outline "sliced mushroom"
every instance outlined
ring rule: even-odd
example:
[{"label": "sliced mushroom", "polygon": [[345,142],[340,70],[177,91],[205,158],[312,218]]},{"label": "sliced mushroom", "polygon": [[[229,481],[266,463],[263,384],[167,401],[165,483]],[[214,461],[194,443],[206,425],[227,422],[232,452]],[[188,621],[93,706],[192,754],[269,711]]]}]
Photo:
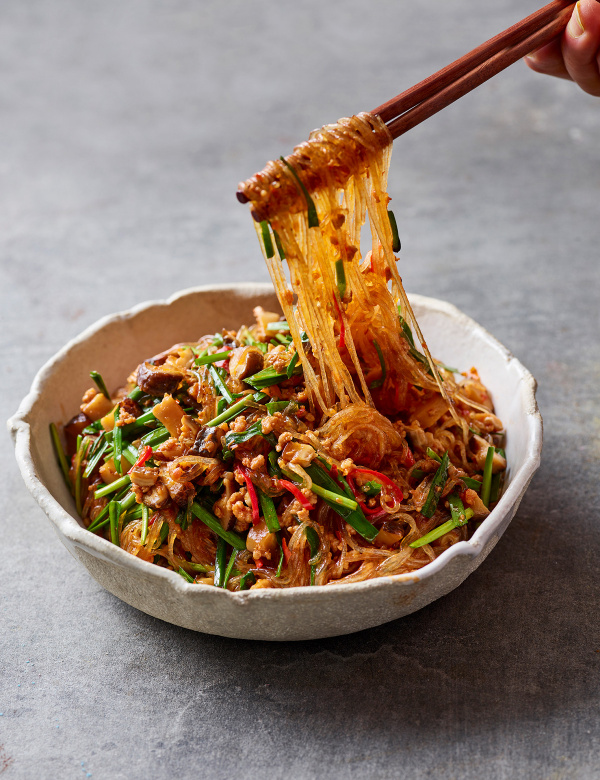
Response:
[{"label": "sliced mushroom", "polygon": [[237,380],[241,380],[245,378],[261,371],[264,365],[264,357],[262,352],[257,346],[248,346],[244,347],[239,347],[231,351],[229,361],[229,370],[231,377]]},{"label": "sliced mushroom", "polygon": [[161,396],[165,394],[172,394],[176,389],[184,375],[180,370],[171,364],[165,363],[160,366],[155,366],[150,363],[146,362],[140,365],[137,370],[137,384],[144,392],[154,396]]}]

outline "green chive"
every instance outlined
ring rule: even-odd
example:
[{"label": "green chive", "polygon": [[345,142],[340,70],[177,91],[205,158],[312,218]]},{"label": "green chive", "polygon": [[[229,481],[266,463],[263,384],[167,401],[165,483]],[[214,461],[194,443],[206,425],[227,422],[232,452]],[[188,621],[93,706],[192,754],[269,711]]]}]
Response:
[{"label": "green chive", "polygon": [[356,501],[341,495],[339,493],[331,491],[313,484],[311,490],[317,495],[327,500],[327,503],[334,503],[337,505],[345,507],[352,510],[356,509],[359,505]]},{"label": "green chive", "polygon": [[414,338],[410,327],[404,318],[401,313],[401,306],[402,305],[398,304],[398,311],[401,328],[405,337],[413,348],[415,347]]},{"label": "green chive", "polygon": [[144,435],[141,439],[141,446],[157,446],[172,437],[169,432],[165,427],[162,426]]},{"label": "green chive", "polygon": [[236,556],[237,552],[234,548],[231,553],[229,561],[226,569],[224,573],[223,582],[223,586],[222,584],[223,589],[227,589],[227,585],[230,578],[231,577]]},{"label": "green chive", "polygon": [[221,394],[228,404],[233,404],[235,399],[226,384],[222,372],[213,365],[210,365],[209,370],[210,375],[216,390]]},{"label": "green chive", "polygon": [[292,377],[293,374],[299,359],[299,353],[296,351],[286,369],[286,375],[288,379]]},{"label": "green chive", "polygon": [[374,389],[380,387],[384,384],[386,377],[387,372],[386,370],[386,366],[382,351],[376,340],[373,340],[373,344],[377,352],[381,368],[382,374],[380,378],[370,384],[370,389]]},{"label": "green chive", "polygon": [[82,515],[82,498],[81,494],[82,488],[82,466],[90,446],[90,440],[87,436],[80,441],[78,436],[78,442],[79,444],[75,462],[76,463],[75,472],[75,498],[76,508],[79,515]]},{"label": "green chive", "polygon": [[314,586],[315,571],[320,549],[320,539],[318,534],[312,526],[306,526],[304,532],[310,548],[310,556],[309,563],[311,566],[310,586]]},{"label": "green chive", "polygon": [[110,401],[110,395],[107,388],[102,376],[99,372],[95,371],[91,371],[90,376],[98,388],[101,393]]},{"label": "green chive", "polygon": [[[378,531],[365,517],[362,511],[355,501],[356,509],[351,509],[346,505],[324,498],[327,504],[362,536],[362,537],[371,542],[377,536]],[[328,472],[316,465],[311,465],[305,468],[313,483],[312,489],[315,493],[315,486],[324,488],[337,496],[338,499],[344,497],[349,499],[349,495],[340,494],[340,488]],[[348,493],[352,494],[348,486]]]},{"label": "green chive", "polygon": [[219,538],[217,542],[216,556],[215,558],[214,585],[217,587],[222,587],[224,578],[225,570],[226,544],[223,538]]},{"label": "green chive", "polygon": [[118,523],[120,515],[120,504],[115,501],[110,501],[109,504],[110,531],[111,541],[114,545],[120,546],[118,532]]},{"label": "green chive", "polygon": [[491,444],[487,451],[484,467],[481,495],[481,499],[485,506],[489,508],[491,487],[492,475],[493,460],[495,449]]},{"label": "green chive", "polygon": [[[257,390],[282,382],[288,378],[287,373],[278,373],[273,367],[269,367],[243,380],[247,384]],[[292,375],[298,375],[302,373],[302,366],[293,366]]]},{"label": "green chive", "polygon": [[145,395],[144,391],[139,387],[137,386],[132,389],[132,390],[128,395],[127,397],[135,401],[137,401]]},{"label": "green chive", "polygon": [[149,520],[149,508],[146,504],[142,504],[142,517],[141,538],[141,542],[144,546],[147,540]]},{"label": "green chive", "polygon": [[116,480],[111,483],[107,484],[103,487],[96,490],[94,494],[94,498],[100,498],[118,490],[125,486],[130,484],[131,479],[127,474],[119,479]]},{"label": "green chive", "polygon": [[474,490],[478,493],[482,487],[482,482],[478,480],[472,478],[466,477],[461,477],[461,481],[469,488]]},{"label": "green chive", "polygon": [[281,240],[277,231],[273,230],[275,241],[279,255],[280,259],[283,261],[285,258],[285,254]]},{"label": "green chive", "polygon": [[115,424],[113,431],[114,454],[113,459],[115,469],[117,473],[122,474],[122,466],[121,461],[123,441],[123,428],[118,426],[118,422],[120,414],[120,405],[118,405],[114,414]]},{"label": "green chive", "polygon": [[394,213],[390,210],[388,210],[388,216],[392,232],[392,249],[394,252],[398,252],[401,250],[401,246],[396,219]]},{"label": "green chive", "polygon": [[281,574],[285,556],[284,555],[283,550],[283,546],[281,540],[282,539],[278,539],[279,543],[280,557],[278,567],[276,573],[276,577],[279,577]]},{"label": "green chive", "polygon": [[257,392],[256,393],[247,395],[235,404],[227,409],[212,420],[206,423],[206,427],[214,427],[235,417],[252,401],[256,403],[260,403],[266,400],[269,396],[263,393]]},{"label": "green chive", "polygon": [[317,212],[314,202],[304,184],[303,184],[294,168],[288,162],[282,155],[280,158],[289,169],[298,183],[307,203],[308,219],[308,227],[319,227],[319,222]]},{"label": "green chive", "polygon": [[412,548],[417,548],[436,540],[455,528],[466,524],[473,515],[473,510],[470,508],[464,509],[464,505],[457,495],[452,494],[448,498],[448,502],[451,510],[452,518],[419,539],[408,545]]},{"label": "green chive", "polygon": [[241,591],[245,590],[250,588],[250,586],[256,583],[256,577],[253,571],[248,571],[241,579],[239,589]]},{"label": "green chive", "polygon": [[206,566],[198,563],[186,562],[186,566],[192,570],[198,572],[203,573],[207,573],[209,570]]},{"label": "green chive", "polygon": [[182,567],[180,567],[177,573],[183,577],[188,583],[194,583],[194,578],[189,575]]},{"label": "green chive", "polygon": [[196,366],[200,366],[205,365],[224,360],[232,356],[230,351],[225,351],[213,354],[209,354],[196,358],[194,362]]},{"label": "green chive", "polygon": [[270,532],[275,533],[281,530],[281,528],[273,500],[270,496],[266,495],[262,490],[258,489],[257,491],[266,526]]},{"label": "green chive", "polygon": [[190,509],[197,518],[211,529],[217,535],[238,550],[242,550],[246,548],[245,540],[233,532],[225,531],[222,527],[218,519],[195,501]]},{"label": "green chive", "polygon": [[169,524],[163,521],[161,525],[160,532],[160,540],[161,546],[166,542],[169,532]]},{"label": "green chive", "polygon": [[265,253],[265,257],[269,258],[273,257],[274,253],[273,243],[271,237],[269,226],[269,222],[263,220],[260,224]]},{"label": "green chive", "polygon": [[429,447],[428,446],[426,452],[428,456],[428,457],[438,462],[439,463],[443,462],[442,461],[441,457],[436,453]]},{"label": "green chive", "polygon": [[95,446],[92,452],[90,452],[90,457],[83,475],[83,477],[87,479],[92,473],[101,459],[109,444],[103,436],[100,437],[98,437],[99,446]]},{"label": "green chive", "polygon": [[343,259],[337,259],[335,262],[336,279],[336,283],[339,293],[340,299],[343,299],[346,292],[347,287],[347,283]]},{"label": "green chive", "polygon": [[432,517],[437,507],[447,478],[449,459],[447,451],[443,457],[440,465],[435,475],[431,485],[429,491],[425,504],[421,510],[421,514],[428,518]]},{"label": "green chive", "polygon": [[55,454],[65,482],[70,492],[72,492],[72,486],[69,477],[69,468],[64,450],[63,449],[57,427],[54,423],[51,423],[49,427]]},{"label": "green chive", "polygon": [[129,444],[126,448],[122,450],[122,456],[133,466],[139,458],[138,450],[133,444]]}]

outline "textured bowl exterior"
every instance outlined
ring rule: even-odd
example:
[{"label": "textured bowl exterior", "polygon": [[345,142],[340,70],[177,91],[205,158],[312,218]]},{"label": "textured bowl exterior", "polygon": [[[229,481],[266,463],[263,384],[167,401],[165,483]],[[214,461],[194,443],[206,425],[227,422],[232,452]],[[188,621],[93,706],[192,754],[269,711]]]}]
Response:
[{"label": "textured bowl exterior", "polygon": [[16,456],[26,485],[52,522],[62,542],[102,586],[127,603],[162,620],[197,631],[237,638],[280,641],[312,639],[346,634],[372,627],[414,612],[457,587],[486,558],[510,522],[539,463],[542,440],[542,423],[535,399],[536,382],[528,371],[492,335],[449,303],[419,296],[409,296],[433,355],[463,370],[475,364],[508,431],[506,448],[509,467],[507,486],[498,504],[469,541],[457,543],[429,565],[416,572],[351,584],[232,593],[209,586],[189,584],[179,575],[140,560],[83,528],[54,458],[48,430],[49,422],[65,423],[78,408],[81,396],[90,383],[89,370],[101,371],[109,387],[117,387],[141,360],[179,342],[193,340],[224,327],[233,328],[252,321],[252,308],[258,304],[279,311],[273,288],[263,283],[193,288],[162,302],[151,302],[103,319],[70,342],[40,370],[27,396],[9,424],[15,442]]}]

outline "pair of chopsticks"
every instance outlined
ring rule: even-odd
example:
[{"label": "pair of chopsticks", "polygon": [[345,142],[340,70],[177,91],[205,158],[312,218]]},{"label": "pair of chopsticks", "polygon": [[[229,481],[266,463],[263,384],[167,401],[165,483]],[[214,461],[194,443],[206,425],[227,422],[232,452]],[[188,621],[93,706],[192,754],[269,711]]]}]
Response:
[{"label": "pair of chopsticks", "polygon": [[426,79],[370,112],[378,115],[386,124],[393,138],[396,138],[469,92],[518,60],[549,42],[564,30],[573,11],[574,2],[566,0],[555,0]]}]

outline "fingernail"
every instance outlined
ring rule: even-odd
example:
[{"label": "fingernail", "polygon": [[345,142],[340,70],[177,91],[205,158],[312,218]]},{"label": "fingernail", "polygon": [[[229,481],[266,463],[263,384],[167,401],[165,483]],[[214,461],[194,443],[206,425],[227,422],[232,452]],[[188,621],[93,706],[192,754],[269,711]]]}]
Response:
[{"label": "fingernail", "polygon": [[573,13],[567,27],[567,30],[570,36],[574,38],[579,38],[585,31],[585,29],[581,17],[579,7],[579,2],[577,2]]}]

